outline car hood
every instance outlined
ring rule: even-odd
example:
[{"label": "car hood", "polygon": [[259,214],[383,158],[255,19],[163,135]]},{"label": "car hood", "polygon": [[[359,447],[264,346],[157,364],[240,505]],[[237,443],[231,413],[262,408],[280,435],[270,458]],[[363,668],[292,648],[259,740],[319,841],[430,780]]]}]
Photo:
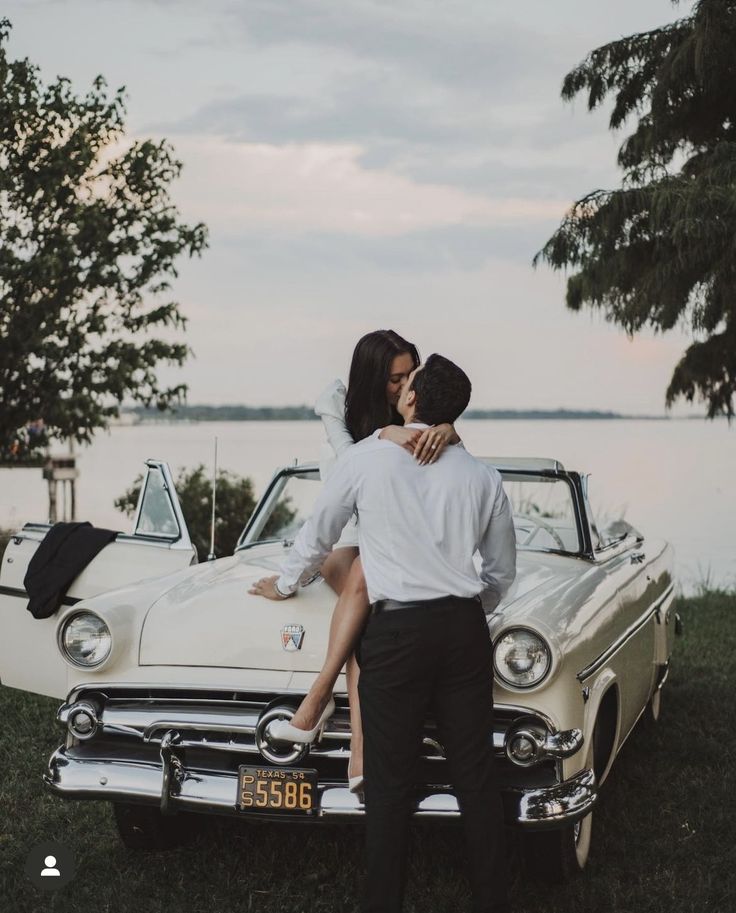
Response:
[{"label": "car hood", "polygon": [[263,546],[192,568],[188,576],[166,591],[149,609],[142,627],[139,660],[141,665],[175,665],[262,669],[312,672],[321,669],[335,595],[321,579],[301,591],[298,598],[284,601],[271,601],[247,593],[254,580],[277,573],[284,552],[282,546]]},{"label": "car hood", "polygon": [[[264,545],[240,552],[233,556],[191,567],[188,573],[154,602],[146,615],[141,632],[139,659],[140,665],[172,665],[279,670],[297,672],[318,672],[323,665],[331,618],[336,596],[322,579],[301,590],[297,599],[272,601],[248,594],[248,590],[253,581],[276,573],[285,553],[280,545]],[[530,604],[538,603],[537,592],[545,594],[558,590],[577,573],[577,562],[571,559],[529,560],[520,553],[516,580],[493,617],[506,619],[513,616],[517,605],[529,622]]]}]

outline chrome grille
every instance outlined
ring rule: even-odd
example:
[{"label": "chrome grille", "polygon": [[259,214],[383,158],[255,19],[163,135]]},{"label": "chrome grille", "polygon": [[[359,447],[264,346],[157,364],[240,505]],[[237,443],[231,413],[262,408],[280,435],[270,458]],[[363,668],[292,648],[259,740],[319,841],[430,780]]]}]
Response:
[{"label": "chrome grille", "polygon": [[[59,712],[59,719],[64,721],[64,712],[72,702],[82,699],[96,700],[101,709],[101,733],[86,745],[85,751],[104,753],[116,745],[119,751],[125,744],[138,757],[157,757],[164,734],[171,729],[179,733],[176,749],[187,749],[187,762],[198,769],[235,770],[239,764],[262,760],[255,741],[256,725],[261,714],[272,704],[292,703],[296,708],[304,693],[263,692],[106,686],[101,688],[77,689]],[[333,782],[346,782],[350,749],[350,727],[347,697],[337,695],[335,713],[328,722],[321,741],[311,747],[305,764],[318,769],[321,777]],[[448,781],[444,752],[433,720],[427,720],[418,775],[424,784],[446,785]],[[529,714],[520,710],[497,708],[494,717],[493,743],[501,782],[515,783],[521,780],[519,768],[507,761],[504,750],[505,732],[515,719]],[[531,779],[554,782],[556,768],[552,762],[523,772],[524,784]]]}]

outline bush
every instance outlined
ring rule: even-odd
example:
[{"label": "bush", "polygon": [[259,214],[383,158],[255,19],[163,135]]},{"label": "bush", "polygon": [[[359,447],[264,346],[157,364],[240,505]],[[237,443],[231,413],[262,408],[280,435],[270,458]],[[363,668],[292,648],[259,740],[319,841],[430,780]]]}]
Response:
[{"label": "bush", "polygon": [[[254,493],[252,479],[219,469],[217,476],[215,538],[215,554],[219,556],[232,553],[246,523],[257,503]],[[212,484],[202,463],[190,471],[180,468],[175,484],[176,490],[192,541],[196,548],[200,560],[204,560],[210,551],[212,497]],[[134,516],[144,475],[139,475],[128,490],[113,503],[115,507],[130,517]],[[295,514],[287,498],[277,504],[263,534],[288,524]]]},{"label": "bush", "polygon": [[0,558],[1,558],[8,543],[12,537],[15,531],[10,530],[0,529]]}]

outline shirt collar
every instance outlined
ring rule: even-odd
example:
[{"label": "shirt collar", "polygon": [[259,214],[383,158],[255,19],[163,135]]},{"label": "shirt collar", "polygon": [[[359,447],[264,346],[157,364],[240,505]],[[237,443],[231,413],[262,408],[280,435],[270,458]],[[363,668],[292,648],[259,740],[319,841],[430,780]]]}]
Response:
[{"label": "shirt collar", "polygon": [[425,429],[430,427],[428,424],[420,422],[412,422],[404,425],[404,427],[411,428],[418,428]]}]

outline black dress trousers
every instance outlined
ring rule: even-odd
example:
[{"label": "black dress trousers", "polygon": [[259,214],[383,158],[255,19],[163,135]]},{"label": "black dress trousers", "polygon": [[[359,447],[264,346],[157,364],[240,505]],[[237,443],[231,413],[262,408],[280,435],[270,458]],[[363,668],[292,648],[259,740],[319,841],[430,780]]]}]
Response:
[{"label": "black dress trousers", "polygon": [[507,913],[507,882],[502,800],[495,772],[491,739],[493,715],[492,690],[492,647],[485,616],[479,600],[450,597],[370,616],[359,647],[360,668],[359,690],[365,740],[364,756],[366,819],[366,880],[362,913],[400,913],[406,878],[407,845],[410,810],[415,794],[423,727],[427,713],[433,711],[446,754],[452,783],[461,809],[475,912],[480,913]]}]

